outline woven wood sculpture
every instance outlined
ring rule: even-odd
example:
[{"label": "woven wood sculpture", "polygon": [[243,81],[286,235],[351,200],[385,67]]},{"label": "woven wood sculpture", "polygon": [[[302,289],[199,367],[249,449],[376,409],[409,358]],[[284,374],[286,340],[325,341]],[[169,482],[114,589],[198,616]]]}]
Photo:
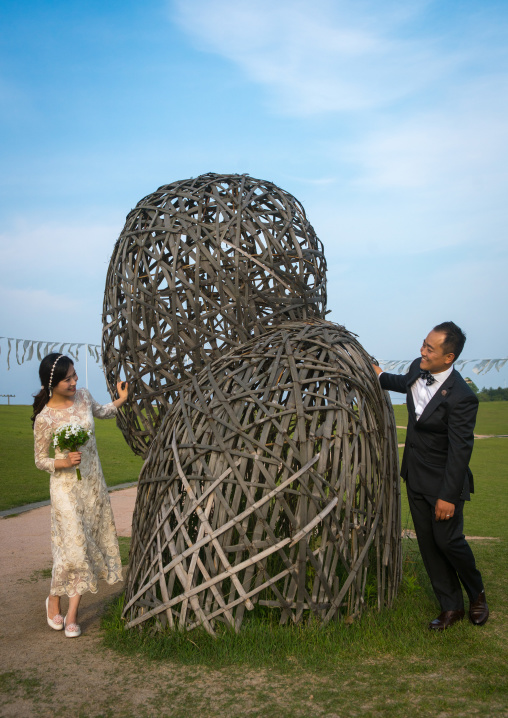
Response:
[{"label": "woven wood sculpture", "polygon": [[191,629],[200,625],[213,634],[219,621],[239,630],[245,611],[257,604],[279,610],[281,623],[312,613],[325,623],[336,617],[360,615],[368,586],[377,593],[377,606],[391,605],[400,580],[400,503],[396,433],[390,401],[381,390],[368,355],[350,332],[325,320],[285,322],[215,360],[183,387],[155,438],[141,474],[134,519],[124,615],[130,628],[153,618],[158,625]]},{"label": "woven wood sculpture", "polygon": [[108,387],[112,393],[120,376],[125,376],[131,387],[131,399],[119,412],[118,423],[128,443],[135,452],[144,456],[162,421],[183,383],[223,351],[241,344],[267,327],[283,321],[324,317],[326,302],[326,267],[322,244],[307,219],[302,205],[291,195],[271,183],[243,175],[207,174],[164,186],[140,201],[130,213],[114,249],[107,276],[103,313],[103,360]]}]

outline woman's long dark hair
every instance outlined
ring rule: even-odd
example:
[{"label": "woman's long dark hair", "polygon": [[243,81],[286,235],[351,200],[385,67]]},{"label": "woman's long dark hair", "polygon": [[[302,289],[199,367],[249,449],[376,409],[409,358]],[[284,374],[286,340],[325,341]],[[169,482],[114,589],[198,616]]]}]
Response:
[{"label": "woman's long dark hair", "polygon": [[[74,365],[73,361],[69,357],[61,355],[57,353],[51,353],[42,359],[39,369],[39,375],[41,383],[41,389],[37,395],[34,395],[33,412],[31,419],[33,428],[37,415],[41,412],[48,402],[50,398],[49,388],[49,383],[51,377],[51,389],[53,388],[61,381],[65,378],[70,367]],[[52,377],[51,372],[54,365],[54,369]],[[58,360],[55,366],[56,359]]]}]

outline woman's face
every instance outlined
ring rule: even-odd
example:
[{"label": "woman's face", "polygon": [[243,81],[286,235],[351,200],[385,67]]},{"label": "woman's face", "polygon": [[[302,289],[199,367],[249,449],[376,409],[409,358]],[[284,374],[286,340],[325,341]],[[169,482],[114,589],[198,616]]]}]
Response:
[{"label": "woman's face", "polygon": [[71,364],[64,379],[54,386],[53,390],[53,394],[68,399],[73,398],[76,392],[76,389],[78,377],[73,364]]}]

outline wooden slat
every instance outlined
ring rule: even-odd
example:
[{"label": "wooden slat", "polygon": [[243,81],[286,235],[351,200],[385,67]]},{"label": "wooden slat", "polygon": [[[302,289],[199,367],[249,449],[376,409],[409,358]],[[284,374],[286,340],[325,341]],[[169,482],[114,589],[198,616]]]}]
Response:
[{"label": "wooden slat", "polygon": [[119,410],[118,423],[128,443],[135,453],[145,456],[163,417],[177,399],[178,390],[198,371],[229,348],[241,345],[262,330],[282,321],[324,317],[326,308],[326,263],[322,244],[307,219],[302,205],[290,194],[272,183],[245,175],[208,173],[198,177],[168,184],[142,199],[128,215],[113,252],[108,270],[103,308],[103,362],[109,391],[113,394],[120,376],[131,383],[131,401]]},{"label": "wooden slat", "polygon": [[133,529],[124,614],[130,628],[165,615],[172,626],[189,630],[201,624],[213,635],[218,619],[240,629],[246,605],[261,604],[279,609],[281,622],[300,620],[307,610],[324,622],[363,611],[366,583],[376,581],[378,608],[392,605],[401,576],[400,499],[396,429],[389,397],[381,390],[369,356],[350,332],[321,318],[267,328],[257,337],[213,360],[179,389],[177,398],[163,420],[147,456],[140,478]]}]

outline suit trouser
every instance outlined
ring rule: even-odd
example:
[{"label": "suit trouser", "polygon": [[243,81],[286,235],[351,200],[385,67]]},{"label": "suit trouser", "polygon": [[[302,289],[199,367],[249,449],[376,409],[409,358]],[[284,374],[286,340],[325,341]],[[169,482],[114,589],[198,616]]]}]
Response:
[{"label": "suit trouser", "polygon": [[435,500],[412,491],[407,484],[407,494],[420,550],[425,567],[442,611],[459,610],[464,607],[461,583],[463,584],[470,601],[476,601],[483,588],[482,576],[476,567],[474,556],[463,534],[463,511],[464,501],[460,501],[456,506],[454,515],[450,520],[435,521]]}]

